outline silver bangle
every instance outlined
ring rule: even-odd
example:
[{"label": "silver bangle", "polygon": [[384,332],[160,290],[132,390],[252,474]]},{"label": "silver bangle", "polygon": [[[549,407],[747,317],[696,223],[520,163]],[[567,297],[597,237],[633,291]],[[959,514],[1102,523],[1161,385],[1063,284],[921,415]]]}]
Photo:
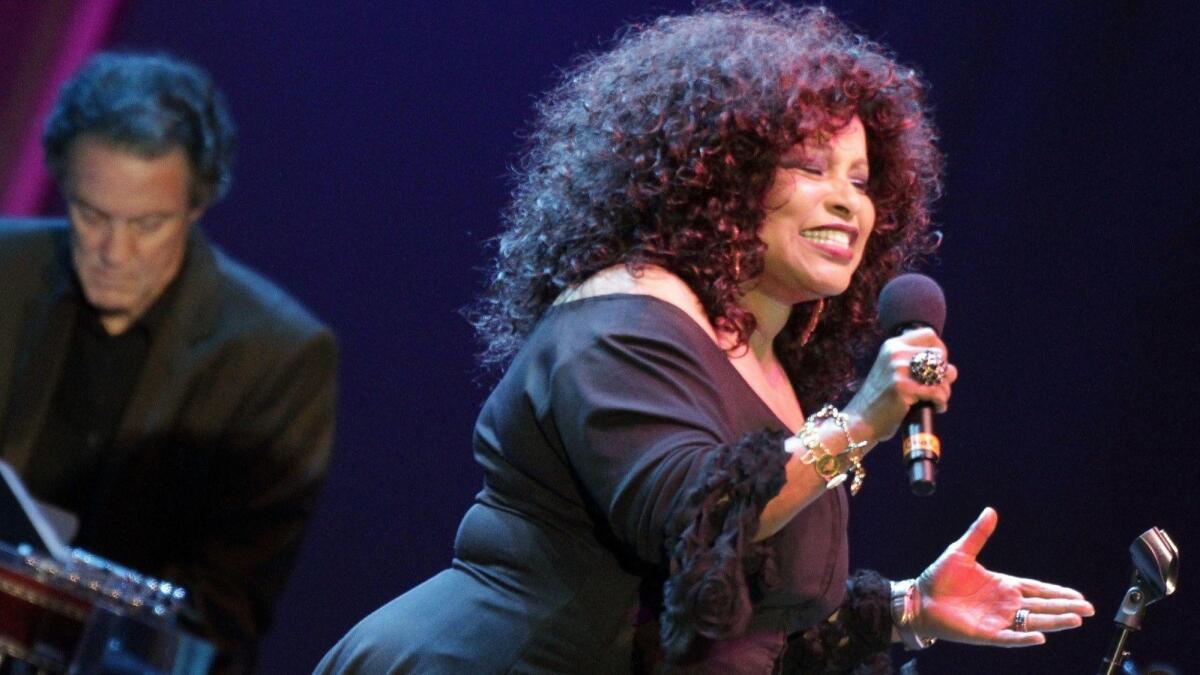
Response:
[{"label": "silver bangle", "polygon": [[891,581],[891,615],[901,641],[905,648],[909,650],[920,650],[930,647],[936,642],[936,638],[922,638],[918,633],[914,624],[920,608],[920,591],[915,579],[910,579],[898,582]]}]

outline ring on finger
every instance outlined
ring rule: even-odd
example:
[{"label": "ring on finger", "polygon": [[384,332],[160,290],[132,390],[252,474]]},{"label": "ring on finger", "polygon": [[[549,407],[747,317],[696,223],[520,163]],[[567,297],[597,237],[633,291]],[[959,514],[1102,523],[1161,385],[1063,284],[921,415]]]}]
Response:
[{"label": "ring on finger", "polygon": [[909,363],[909,371],[914,380],[924,385],[936,385],[942,382],[946,374],[948,366],[944,357],[939,350],[927,349],[915,355]]},{"label": "ring on finger", "polygon": [[1018,610],[1015,614],[1013,622],[1013,629],[1018,632],[1023,632],[1028,630],[1027,621],[1030,611],[1030,610],[1023,608]]}]

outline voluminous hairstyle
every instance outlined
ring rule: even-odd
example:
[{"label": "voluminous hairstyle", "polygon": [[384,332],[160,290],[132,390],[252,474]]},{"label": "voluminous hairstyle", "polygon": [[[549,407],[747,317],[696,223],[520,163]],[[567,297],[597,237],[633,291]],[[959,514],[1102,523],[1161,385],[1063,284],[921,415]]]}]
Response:
[{"label": "voluminous hairstyle", "polygon": [[91,136],[145,158],[159,157],[178,147],[185,151],[192,171],[191,198],[193,205],[209,206],[224,196],[231,182],[231,165],[236,139],[235,130],[223,97],[207,74],[198,67],[166,55],[99,53],[93,57],[63,87],[45,127],[42,140],[46,163],[60,185],[65,185],[68,176],[70,151],[75,140],[82,136]]},{"label": "voluminous hairstyle", "polygon": [[924,85],[915,71],[897,64],[883,48],[853,33],[823,8],[721,6],[628,29],[611,50],[581,59],[540,102],[527,149],[516,170],[516,186],[507,210],[488,290],[473,310],[472,321],[485,344],[484,365],[505,366],[558,294],[607,266],[624,262],[635,275],[643,264],[658,264],[679,276],[697,294],[714,326],[735,332],[742,344],[755,327],[755,318],[738,305],[740,288],[762,273],[765,246],[757,235],[769,207],[763,202],[782,153],[805,140],[831,134],[858,115],[866,130],[870,170],[867,189],[878,214],[861,263],[844,295],[827,299],[817,329],[805,342],[803,334],[816,303],[797,306],[775,347],[806,409],[845,394],[853,385],[856,362],[877,339],[876,300],[883,283],[933,249],[937,239],[929,233],[929,203],[939,195],[941,157],[934,145],[935,133],[924,108]]}]

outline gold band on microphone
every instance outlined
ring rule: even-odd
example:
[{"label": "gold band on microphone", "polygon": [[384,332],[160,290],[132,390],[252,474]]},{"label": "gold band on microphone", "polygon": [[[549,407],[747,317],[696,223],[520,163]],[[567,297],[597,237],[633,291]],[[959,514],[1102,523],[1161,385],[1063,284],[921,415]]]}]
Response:
[{"label": "gold band on microphone", "polygon": [[902,445],[903,454],[906,461],[929,458],[936,462],[940,459],[940,440],[932,433],[918,433],[905,438]]}]

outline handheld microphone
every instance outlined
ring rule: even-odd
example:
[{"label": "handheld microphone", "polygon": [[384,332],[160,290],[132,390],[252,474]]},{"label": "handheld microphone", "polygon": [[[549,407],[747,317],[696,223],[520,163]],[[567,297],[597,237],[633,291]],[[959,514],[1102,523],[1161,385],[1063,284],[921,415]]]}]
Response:
[{"label": "handheld microphone", "polygon": [[[928,276],[911,273],[897,276],[882,289],[879,300],[879,315],[884,334],[889,337],[897,336],[909,330],[928,327],[940,335],[944,327],[946,312],[944,293],[938,284]],[[910,488],[917,496],[930,496],[936,489],[935,467],[940,457],[940,442],[933,430],[933,406],[930,402],[922,401],[913,405],[902,423],[904,460],[909,474]]]}]

